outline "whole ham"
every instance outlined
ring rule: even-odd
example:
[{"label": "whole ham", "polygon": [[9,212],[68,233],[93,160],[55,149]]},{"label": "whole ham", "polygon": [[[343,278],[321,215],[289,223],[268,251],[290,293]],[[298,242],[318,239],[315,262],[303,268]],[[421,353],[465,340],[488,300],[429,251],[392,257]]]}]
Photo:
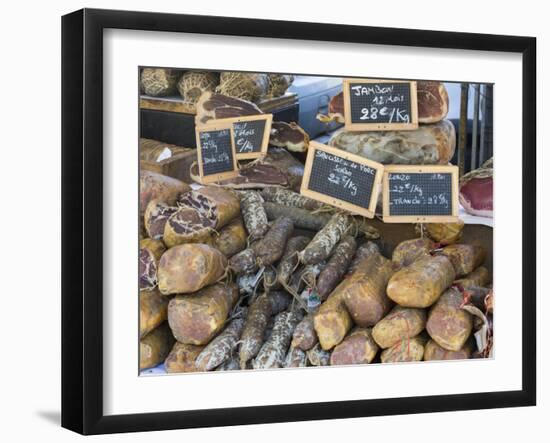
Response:
[{"label": "whole ham", "polygon": [[454,125],[449,120],[443,120],[435,124],[421,125],[416,130],[404,131],[369,131],[359,132],[342,130],[334,134],[330,140],[329,145],[384,164],[437,164],[444,165],[448,163],[455,152],[456,138]]}]

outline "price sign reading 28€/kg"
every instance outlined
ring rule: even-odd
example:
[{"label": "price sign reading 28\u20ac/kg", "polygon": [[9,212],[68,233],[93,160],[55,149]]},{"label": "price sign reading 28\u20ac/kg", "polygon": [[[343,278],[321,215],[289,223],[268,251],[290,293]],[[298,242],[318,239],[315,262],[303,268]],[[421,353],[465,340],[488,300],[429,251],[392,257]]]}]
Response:
[{"label": "price sign reading 28\u20ac/kg", "polygon": [[385,166],[383,184],[383,218],[384,222],[396,223],[401,222],[433,222],[437,223],[456,222],[458,217],[458,166]]},{"label": "price sign reading 28\u20ac/kg", "polygon": [[310,142],[304,172],[300,193],[306,196],[369,218],[374,217],[384,166],[381,164],[347,152],[315,142]]},{"label": "price sign reading 28\u20ac/kg", "polygon": [[233,128],[231,123],[216,123],[218,124],[202,127],[196,127],[197,153],[197,157],[199,170],[200,180],[203,184],[214,182],[238,176],[239,171],[237,166],[234,141],[233,136]]},{"label": "price sign reading 28\u20ac/kg", "polygon": [[345,128],[349,131],[412,130],[418,128],[417,84],[413,81],[382,80],[366,79],[344,79],[343,84]]}]

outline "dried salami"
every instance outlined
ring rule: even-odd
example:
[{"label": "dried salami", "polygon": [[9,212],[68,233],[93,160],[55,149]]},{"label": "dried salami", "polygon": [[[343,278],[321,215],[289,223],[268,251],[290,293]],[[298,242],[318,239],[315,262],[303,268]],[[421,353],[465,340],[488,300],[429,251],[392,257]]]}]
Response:
[{"label": "dried salami", "polygon": [[204,348],[195,361],[195,365],[199,371],[209,371],[214,369],[229,359],[230,359],[237,345],[244,325],[244,318],[241,317],[233,319],[226,328]]},{"label": "dried salami", "polygon": [[269,338],[263,345],[253,363],[253,369],[259,369],[278,368],[284,366],[285,357],[291,341],[293,332],[300,319],[300,315],[293,311],[284,311],[276,316],[273,330]]},{"label": "dried salami", "polygon": [[250,240],[252,241],[260,239],[265,235],[269,228],[267,215],[263,206],[263,200],[259,193],[255,191],[242,191],[240,194],[240,202],[242,215],[247,232],[248,231]]},{"label": "dried salami", "polygon": [[350,227],[350,218],[345,214],[341,213],[337,213],[332,216],[330,220],[315,236],[305,249],[300,254],[301,261],[305,264],[315,264],[327,259],[330,255],[334,248],[341,238],[347,232]]},{"label": "dried salami", "polygon": [[240,368],[246,369],[246,363],[257,355],[262,345],[264,333],[271,313],[271,303],[266,294],[263,294],[254,301],[249,308],[240,342],[239,356]]},{"label": "dried salami", "polygon": [[252,244],[251,248],[255,252],[257,262],[259,266],[264,266],[272,264],[279,260],[282,256],[287,242],[294,230],[292,220],[286,217],[281,217],[273,222],[272,226],[267,233],[264,238]]},{"label": "dried salami", "polygon": [[322,301],[324,301],[341,280],[345,274],[357,248],[356,242],[354,238],[350,236],[345,236],[336,247],[325,268],[320,273],[317,279],[316,285],[317,293]]}]

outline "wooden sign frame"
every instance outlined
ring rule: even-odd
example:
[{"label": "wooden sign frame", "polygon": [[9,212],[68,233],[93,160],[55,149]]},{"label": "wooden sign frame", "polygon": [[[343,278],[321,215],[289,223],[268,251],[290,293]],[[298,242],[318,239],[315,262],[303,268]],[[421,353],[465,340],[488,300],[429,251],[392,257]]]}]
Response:
[{"label": "wooden sign frame", "polygon": [[[395,130],[413,130],[418,128],[418,112],[417,89],[417,81],[392,80],[384,79],[347,78],[343,82],[344,113],[345,129],[348,131],[372,131]],[[385,83],[405,83],[410,84],[411,123],[356,123],[352,122],[350,91],[350,83],[372,83],[376,84]]]},{"label": "wooden sign frame", "polygon": [[267,153],[273,118],[273,114],[256,114],[258,115],[245,116],[232,118],[216,119],[205,123],[200,127],[207,127],[218,122],[223,123],[231,123],[232,126],[235,122],[236,123],[261,120],[265,120],[265,129],[262,143],[261,150],[257,152],[247,153],[237,153],[235,145],[236,158],[237,160],[252,159],[258,158],[266,155]]},{"label": "wooden sign frame", "polygon": [[[206,184],[236,177],[239,175],[239,171],[236,157],[234,141],[233,126],[231,123],[227,123],[218,123],[202,126],[196,126],[195,130],[196,134],[197,152],[197,160],[199,173],[199,177],[201,184]],[[230,133],[230,138],[233,156],[233,171],[229,171],[205,176],[203,172],[202,155],[202,149],[200,139],[200,133],[205,132],[212,132],[225,129],[229,129]]]},{"label": "wooden sign frame", "polygon": [[[374,218],[384,170],[384,165],[354,154],[313,141],[310,141],[309,145],[300,192],[303,195],[347,211],[370,218]],[[342,158],[346,160],[365,165],[376,170],[372,190],[369,207],[365,208],[312,190],[308,188],[310,180],[314,157],[316,151],[322,151]]]},{"label": "wooden sign frame", "polygon": [[[389,165],[384,168],[382,202],[383,210],[383,221],[386,223],[424,223],[428,222],[437,223],[449,223],[458,221],[459,203],[458,195],[459,191],[458,181],[459,177],[459,171],[457,166],[447,165]],[[452,173],[452,187],[451,191],[452,207],[452,215],[448,216],[443,216],[439,215],[435,216],[410,216],[390,215],[390,209],[389,200],[390,192],[389,173],[405,173],[409,174],[422,173]]]}]

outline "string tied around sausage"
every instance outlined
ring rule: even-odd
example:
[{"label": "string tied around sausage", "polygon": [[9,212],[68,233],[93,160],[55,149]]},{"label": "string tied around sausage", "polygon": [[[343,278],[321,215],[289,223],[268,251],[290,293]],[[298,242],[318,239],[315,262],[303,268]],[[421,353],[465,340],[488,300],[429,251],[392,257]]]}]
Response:
[{"label": "string tied around sausage", "polygon": [[400,319],[405,321],[406,331],[406,335],[407,335],[406,339],[402,339],[401,339],[395,343],[392,347],[400,343],[403,345],[404,341],[406,340],[407,344],[407,359],[410,359],[410,339],[411,341],[410,332],[410,326],[408,320],[405,315],[401,312],[395,312],[386,317],[386,320]]}]

